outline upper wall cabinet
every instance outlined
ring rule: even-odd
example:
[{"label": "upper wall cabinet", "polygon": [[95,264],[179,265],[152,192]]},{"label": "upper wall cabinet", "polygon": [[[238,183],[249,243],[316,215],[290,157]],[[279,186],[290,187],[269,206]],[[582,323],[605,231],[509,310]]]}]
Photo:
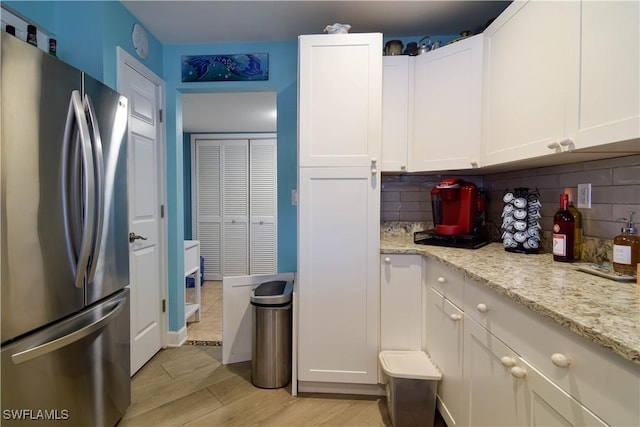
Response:
[{"label": "upper wall cabinet", "polygon": [[[560,151],[559,141],[566,135],[565,128],[566,120],[575,114],[578,96],[577,75],[579,57],[580,3],[572,1],[560,2],[513,2],[484,32],[483,121],[482,137],[483,145],[482,159],[483,166],[536,157]],[[539,26],[544,22],[544,32]]]},{"label": "upper wall cabinet", "polygon": [[409,165],[409,147],[411,143],[409,130],[411,126],[412,113],[411,106],[413,97],[412,93],[414,65],[413,57],[406,55],[383,56],[382,122],[382,172],[407,172]]},{"label": "upper wall cabinet", "polygon": [[481,104],[483,35],[477,35],[415,57],[414,91],[413,100],[413,133],[412,150],[410,154],[410,167],[412,171],[428,171],[454,169],[465,169],[479,167],[479,160],[481,141]]},{"label": "upper wall cabinet", "polygon": [[325,34],[306,36],[299,38],[299,163],[299,167],[338,166],[371,166],[380,158],[382,57],[380,43],[371,43],[371,36],[366,34]]},{"label": "upper wall cabinet", "polygon": [[[542,2],[535,1],[515,1],[484,31],[485,39],[483,94],[482,164],[489,165],[534,158],[562,152],[595,147],[607,151],[606,144],[632,140],[622,148],[638,151],[640,132],[640,36],[638,22],[639,2],[613,1],[608,2],[576,1]],[[544,31],[539,31],[541,21],[545,24]]]},{"label": "upper wall cabinet", "polygon": [[[640,3],[636,1],[583,1],[581,5],[581,19],[582,29],[580,42],[579,95],[577,120],[569,131],[577,149],[640,138]],[[636,151],[640,151],[640,142],[637,142]]]}]

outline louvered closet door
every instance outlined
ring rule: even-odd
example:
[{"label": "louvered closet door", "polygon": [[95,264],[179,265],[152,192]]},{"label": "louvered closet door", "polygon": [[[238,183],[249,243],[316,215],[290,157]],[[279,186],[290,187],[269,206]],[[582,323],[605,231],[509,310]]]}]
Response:
[{"label": "louvered closet door", "polygon": [[222,176],[222,144],[218,141],[198,140],[196,146],[196,164],[195,185],[197,193],[196,200],[196,220],[197,238],[200,242],[201,255],[204,259],[204,280],[222,280],[222,256],[221,252],[222,234],[222,194],[221,190]]},{"label": "louvered closet door", "polygon": [[223,251],[222,255],[223,261],[223,276],[230,276],[247,275],[249,256],[248,250],[249,242],[248,222],[249,210],[249,184],[248,161],[249,146],[247,140],[235,140],[231,141],[222,141],[223,156],[222,160],[223,182]]},{"label": "louvered closet door", "polygon": [[277,268],[276,225],[276,139],[250,140],[250,147],[250,268],[250,274],[274,274]]}]

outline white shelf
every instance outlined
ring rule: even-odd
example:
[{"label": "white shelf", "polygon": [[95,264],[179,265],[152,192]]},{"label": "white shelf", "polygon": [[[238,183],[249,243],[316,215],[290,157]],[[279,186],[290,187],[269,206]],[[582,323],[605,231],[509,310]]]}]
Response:
[{"label": "white shelf", "polygon": [[195,315],[195,321],[200,321],[201,295],[201,283],[200,260],[200,245],[199,241],[193,240],[186,240],[184,243],[184,275],[185,279],[190,276],[194,278],[195,297],[195,301],[189,303],[186,299],[186,291],[185,294],[185,323],[191,316]]}]

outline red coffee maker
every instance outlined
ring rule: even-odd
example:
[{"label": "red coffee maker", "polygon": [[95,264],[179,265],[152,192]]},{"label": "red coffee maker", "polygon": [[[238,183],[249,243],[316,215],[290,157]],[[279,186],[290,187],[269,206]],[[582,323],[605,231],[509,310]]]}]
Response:
[{"label": "red coffee maker", "polygon": [[436,235],[452,236],[473,235],[479,211],[485,209],[481,209],[477,188],[475,184],[455,178],[451,178],[442,181],[435,187],[431,190],[432,208]]}]

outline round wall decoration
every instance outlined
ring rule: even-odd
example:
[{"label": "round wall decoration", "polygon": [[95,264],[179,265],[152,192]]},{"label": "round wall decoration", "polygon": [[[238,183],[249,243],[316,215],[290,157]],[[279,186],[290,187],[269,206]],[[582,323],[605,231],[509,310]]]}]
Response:
[{"label": "round wall decoration", "polygon": [[148,40],[146,32],[142,26],[136,23],[133,28],[132,34],[132,38],[133,46],[138,56],[143,59],[147,59],[149,49],[148,44]]}]

